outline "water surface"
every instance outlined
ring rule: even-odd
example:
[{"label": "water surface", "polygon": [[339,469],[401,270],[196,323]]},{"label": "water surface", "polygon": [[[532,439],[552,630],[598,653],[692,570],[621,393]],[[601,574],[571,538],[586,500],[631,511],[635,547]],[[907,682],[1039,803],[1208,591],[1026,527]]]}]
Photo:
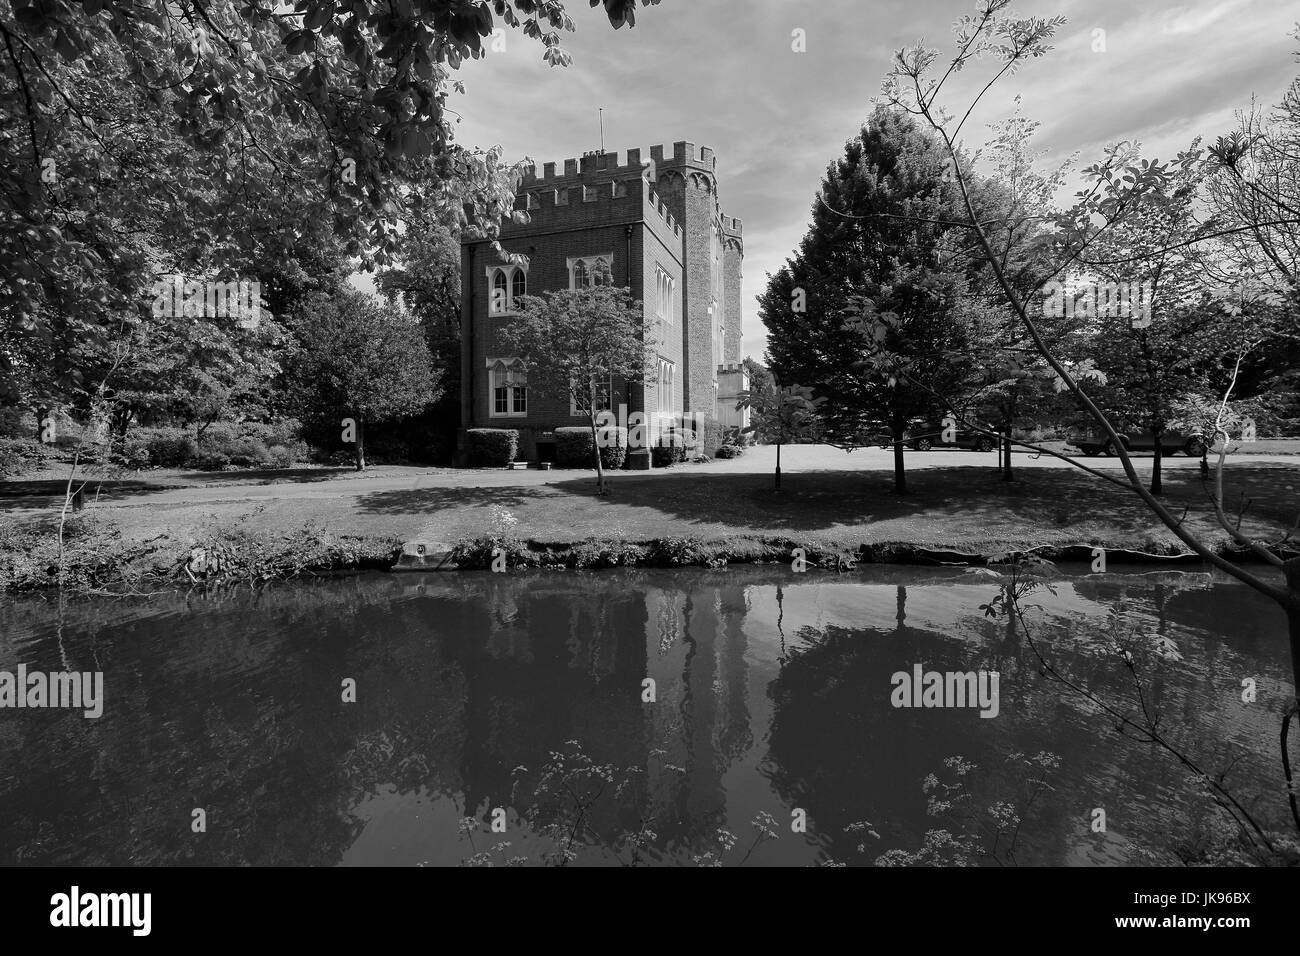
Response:
[{"label": "water surface", "polygon": [[[932,827],[989,828],[989,806],[1003,800],[1021,809],[1013,861],[1022,864],[1119,864],[1135,860],[1131,844],[1166,850],[1193,830],[1205,811],[1175,760],[1120,734],[1097,708],[1045,678],[1023,630],[979,610],[999,591],[999,581],[953,569],[870,567],[840,576],[769,568],[364,576],[138,599],[25,597],[0,599],[0,668],[104,672],[105,712],[97,721],[63,710],[0,710],[0,864],[457,864],[485,851],[499,864],[516,855],[535,863],[564,843],[583,864],[710,862],[754,865],[867,864],[889,849],[917,850]],[[1139,649],[1145,705],[1209,768],[1227,768],[1264,820],[1282,822],[1276,737],[1279,703],[1291,692],[1282,612],[1243,586],[1202,572],[1087,574],[1085,567],[1031,598],[1030,635],[1056,664],[1123,708],[1136,701],[1132,675],[1107,649],[1117,632]],[[899,709],[890,705],[891,675],[917,664],[939,671],[998,670],[1000,714],[983,720],[974,709]],[[956,781],[944,760],[959,755],[977,767],[962,778],[973,794],[959,821],[927,814],[926,777]],[[1010,755],[1044,752],[1060,760],[1035,795],[1035,777]],[[584,756],[612,768],[607,786],[573,772]],[[776,822],[777,839],[760,840],[752,822],[763,813]],[[552,753],[562,753],[567,772],[541,783]],[[1258,702],[1242,703],[1241,681],[1256,679]],[[1091,832],[1094,809],[1107,811],[1106,833]],[[505,835],[489,830],[496,808],[504,810]],[[796,808],[806,814],[807,832],[791,832]],[[192,829],[196,807],[206,814],[206,833]],[[342,701],[347,679],[355,681],[356,703]],[[580,819],[566,783],[586,802]]]}]

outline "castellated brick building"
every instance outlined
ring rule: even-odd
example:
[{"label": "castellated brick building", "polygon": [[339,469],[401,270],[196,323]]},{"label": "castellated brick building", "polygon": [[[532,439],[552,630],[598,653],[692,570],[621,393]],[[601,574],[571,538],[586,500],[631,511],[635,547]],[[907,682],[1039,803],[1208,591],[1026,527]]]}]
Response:
[{"label": "castellated brick building", "polygon": [[[741,362],[742,222],[722,213],[719,202],[713,150],[678,141],[669,156],[657,145],[646,159],[634,148],[620,164],[618,152],[592,154],[527,173],[519,186],[517,208],[529,212],[529,223],[502,222],[501,248],[528,257],[526,266],[504,262],[486,240],[462,243],[462,450],[465,428],[508,428],[520,431],[520,460],[549,460],[554,452],[554,428],[587,422],[554,388],[544,394],[530,390],[521,365],[500,346],[499,331],[511,321],[517,297],[589,283],[603,260],[618,287],[627,287],[643,306],[646,331],[659,342],[657,381],[647,384],[612,382],[610,407],[645,414],[653,435],[669,421],[692,415],[717,419],[725,425],[745,424],[735,405],[747,383]],[[645,455],[633,457],[639,467],[649,466]]]}]

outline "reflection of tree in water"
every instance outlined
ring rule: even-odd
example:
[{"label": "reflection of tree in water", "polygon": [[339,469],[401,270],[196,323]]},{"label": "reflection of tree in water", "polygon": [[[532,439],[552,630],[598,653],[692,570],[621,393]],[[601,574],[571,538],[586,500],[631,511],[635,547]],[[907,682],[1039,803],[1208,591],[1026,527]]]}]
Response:
[{"label": "reflection of tree in water", "polygon": [[[1101,802],[1132,809],[1121,822],[1126,839],[1163,838],[1176,831],[1192,793],[1176,764],[1150,747],[1116,735],[1107,721],[1038,675],[1037,662],[1024,646],[1024,636],[1004,620],[954,622],[951,635],[906,626],[905,594],[899,589],[897,625],[890,630],[825,628],[802,631],[770,692],[775,706],[767,761],[774,783],[790,806],[805,807],[835,860],[860,859],[842,831],[846,823],[870,819],[882,835],[881,848],[917,847],[934,820],[926,816],[920,783],[949,756],[959,754],[980,765],[982,773],[1006,765],[1006,753],[1057,752],[1063,758],[1054,793],[1028,822],[1022,861],[1057,862],[1087,837],[1084,810]],[[1036,632],[1058,664],[1109,699],[1122,701],[1133,694],[1130,674],[1100,652],[1107,640],[1107,604],[1125,596],[1109,589],[1126,588],[1125,619],[1138,635],[1175,637],[1189,660],[1158,660],[1145,676],[1146,700],[1218,769],[1231,764],[1217,758],[1233,750],[1241,759],[1243,736],[1236,725],[1233,685],[1243,665],[1238,648],[1205,630],[1209,621],[1223,624],[1219,613],[1190,617],[1178,606],[1185,601],[1199,602],[1198,582],[1129,580],[1125,582],[1073,581],[1079,596],[1096,596],[1099,608],[1036,594],[1033,600],[1046,606]],[[985,721],[973,711],[892,708],[889,703],[890,675],[920,662],[929,670],[971,670],[992,665],[1001,671],[1002,717]],[[1259,737],[1237,769],[1249,784],[1263,780]],[[1228,669],[1227,694],[1213,693],[1220,667]],[[957,642],[974,634],[983,640],[978,646]],[[1016,781],[1010,777],[998,785],[1014,793]],[[991,598],[1001,584],[990,580]],[[1241,611],[1253,614],[1258,601]]]},{"label": "reflection of tree in water", "polygon": [[889,847],[918,845],[933,821],[928,817],[921,782],[950,756],[959,752],[985,767],[999,767],[1008,748],[1003,722],[980,718],[976,709],[896,709],[890,704],[891,676],[900,671],[910,674],[914,662],[936,671],[1002,670],[1002,703],[1011,699],[1006,672],[1017,668],[1001,655],[1016,652],[998,626],[978,621],[974,626],[984,643],[976,644],[906,624],[907,588],[897,587],[895,625],[892,629],[803,628],[792,643],[787,662],[768,689],[774,704],[766,768],[787,805],[808,810],[811,829],[831,858],[840,861],[872,859],[855,853],[862,835],[844,832],[850,824],[869,818],[881,835],[880,852]]},{"label": "reflection of tree in water", "polygon": [[[314,590],[312,605],[276,594],[220,595],[221,615],[186,615],[187,602],[201,608],[203,599],[181,596],[155,597],[150,615],[117,630],[65,620],[66,629],[79,635],[71,648],[72,666],[88,668],[92,642],[105,664],[105,716],[96,722],[62,712],[26,712],[8,727],[17,728],[16,752],[23,753],[22,772],[0,780],[0,858],[6,862],[165,863],[334,863],[362,828],[351,809],[380,783],[448,789],[457,781],[419,767],[456,766],[439,752],[458,752],[457,719],[438,704],[462,697],[455,673],[414,643],[399,646],[357,638],[376,620],[373,605],[388,607],[384,588],[359,589],[350,583],[337,591]],[[386,630],[417,630],[422,617],[412,604],[396,604],[383,617]],[[341,677],[354,677],[360,689],[357,705],[340,703]],[[207,813],[207,833],[191,833],[191,811],[199,806]],[[48,642],[41,641],[31,666],[52,667]],[[413,668],[429,671],[417,688],[401,672]]]}]

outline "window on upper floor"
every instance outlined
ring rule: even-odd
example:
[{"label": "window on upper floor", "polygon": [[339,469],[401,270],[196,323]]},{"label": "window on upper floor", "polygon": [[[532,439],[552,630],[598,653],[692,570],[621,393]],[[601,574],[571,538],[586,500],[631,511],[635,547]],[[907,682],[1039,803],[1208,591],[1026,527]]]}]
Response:
[{"label": "window on upper floor", "polygon": [[667,324],[675,321],[675,279],[660,267],[656,265],[656,315]]},{"label": "window on upper floor", "polygon": [[574,290],[612,282],[612,254],[568,258],[567,262],[569,274],[569,289]]},{"label": "window on upper floor", "polygon": [[516,313],[521,306],[520,300],[527,292],[527,269],[522,265],[487,266],[486,273],[488,278],[490,294],[490,303],[489,312],[493,315],[502,315]]},{"label": "window on upper floor", "polygon": [[517,359],[488,359],[489,413],[491,417],[522,417],[527,415],[527,377],[525,369]]}]

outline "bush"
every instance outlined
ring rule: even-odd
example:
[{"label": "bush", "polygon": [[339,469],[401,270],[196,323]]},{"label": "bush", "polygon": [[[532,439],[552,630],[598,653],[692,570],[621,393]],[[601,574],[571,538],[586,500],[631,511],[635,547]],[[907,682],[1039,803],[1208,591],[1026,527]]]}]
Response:
[{"label": "bush", "polygon": [[210,471],[221,471],[231,464],[230,457],[222,453],[214,452],[206,452],[200,454],[195,462],[196,467],[201,470]]},{"label": "bush", "polygon": [[718,420],[711,418],[705,418],[702,440],[703,444],[702,453],[706,456],[715,457],[717,451],[724,443],[724,427]]},{"label": "bush", "polygon": [[0,438],[0,477],[10,477],[20,475],[25,472],[46,466],[62,460],[53,448],[41,444],[33,438]]},{"label": "bush", "polygon": [[722,444],[717,451],[715,457],[719,459],[732,459],[740,457],[744,454],[744,449],[738,446],[730,444]]},{"label": "bush", "polygon": [[128,434],[121,455],[125,463],[138,467],[159,467],[170,468],[183,467],[199,456],[198,443],[181,428],[137,428]]},{"label": "bush", "polygon": [[505,467],[514,461],[518,453],[519,435],[518,430],[481,428],[467,430],[467,450],[468,464],[472,467]]},{"label": "bush", "polygon": [[[593,468],[593,442],[590,426],[566,426],[555,429],[556,447],[556,463],[559,467],[588,469]],[[623,466],[627,455],[627,429],[623,427],[612,427],[601,430],[611,435],[611,444],[601,448],[601,461],[605,470],[618,470]]]},{"label": "bush", "polygon": [[266,465],[270,463],[270,453],[264,444],[255,438],[244,437],[236,440],[231,446],[228,455],[231,463],[238,466],[250,467]]},{"label": "bush", "polygon": [[0,438],[33,438],[36,434],[36,419],[34,414],[24,409],[6,406],[0,409]]},{"label": "bush", "polygon": [[301,441],[301,425],[296,419],[282,419],[270,423],[252,422],[244,422],[234,426],[234,432],[238,437],[255,439],[268,448],[277,445],[290,448]]},{"label": "bush", "polygon": [[687,449],[679,445],[656,445],[651,447],[651,458],[653,466],[657,468],[670,467],[685,460]]},{"label": "bush", "polygon": [[724,429],[723,438],[723,444],[733,446],[742,451],[747,447],[753,444],[753,433],[746,431],[739,426],[729,426]]},{"label": "bush", "polygon": [[208,426],[203,432],[202,437],[197,440],[201,451],[205,452],[229,454],[229,450],[238,437],[235,426],[225,422],[217,422]]},{"label": "bush", "polygon": [[292,450],[284,445],[273,445],[268,449],[269,461],[272,467],[279,469],[287,469],[292,467],[297,459]]}]

